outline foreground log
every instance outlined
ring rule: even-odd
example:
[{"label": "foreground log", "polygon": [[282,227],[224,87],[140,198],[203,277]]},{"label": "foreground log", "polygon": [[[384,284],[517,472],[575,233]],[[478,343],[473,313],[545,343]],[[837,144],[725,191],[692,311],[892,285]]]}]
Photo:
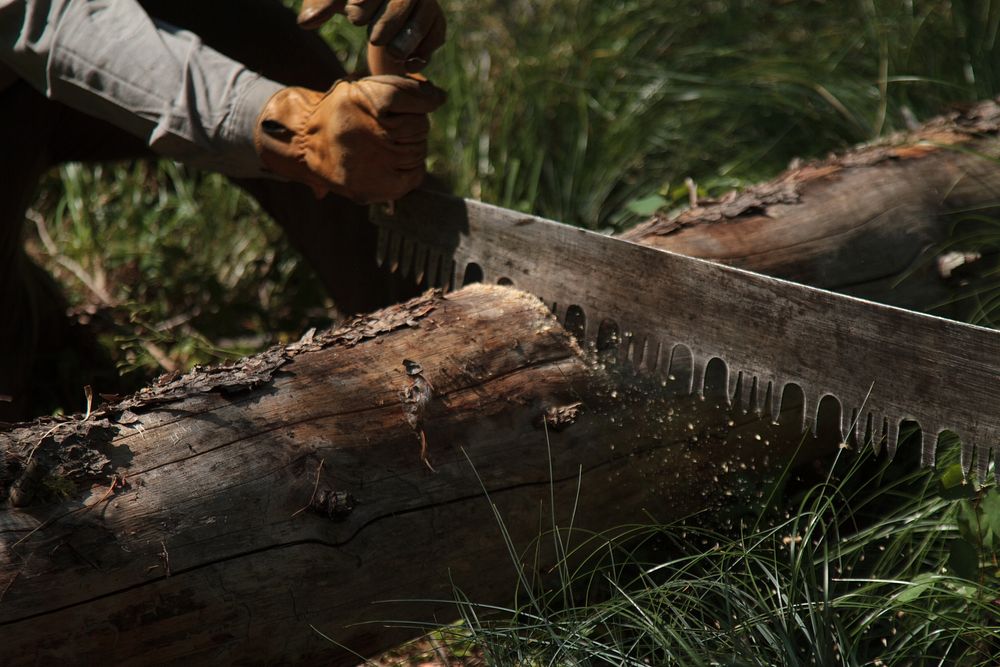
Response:
[{"label": "foreground log", "polygon": [[912,309],[926,310],[957,319],[966,319],[976,306],[975,301],[954,299],[975,292],[977,276],[990,277],[998,265],[995,255],[953,272],[954,251],[971,246],[982,250],[983,238],[973,238],[985,228],[994,230],[1000,202],[1000,104],[989,101],[933,119],[911,132],[897,134],[825,160],[794,165],[778,178],[701,204],[674,217],[659,216],[625,233],[626,238],[684,254],[719,261],[759,272]]},{"label": "foreground log", "polygon": [[[595,531],[650,517],[666,519],[700,508],[723,491],[715,459],[784,462],[798,441],[764,443],[749,417],[746,435],[715,440],[677,404],[619,384],[585,357],[537,299],[506,288],[477,286],[443,297],[431,295],[232,365],[173,378],[85,418],[42,421],[0,435],[4,506],[0,506],[0,660],[5,664],[108,664],[188,661],[257,664],[346,663],[355,658],[316,634],[311,625],[361,654],[370,654],[414,633],[363,622],[402,619],[448,621],[458,616],[452,605],[411,600],[454,600],[451,581],[476,601],[506,603],[513,593],[519,566],[532,578],[554,563],[545,539],[537,562],[531,545],[541,527],[566,526],[575,510],[575,527]],[[511,562],[500,534],[497,516],[528,555],[518,566]]]}]

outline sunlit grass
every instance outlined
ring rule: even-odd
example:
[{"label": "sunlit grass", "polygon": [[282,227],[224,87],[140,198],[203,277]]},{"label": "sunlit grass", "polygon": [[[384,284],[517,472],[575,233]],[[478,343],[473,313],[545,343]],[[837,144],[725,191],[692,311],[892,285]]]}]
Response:
[{"label": "sunlit grass", "polygon": [[[710,515],[671,525],[622,527],[611,537],[594,537],[569,550],[555,569],[559,580],[545,584],[511,576],[519,602],[514,608],[482,605],[455,592],[463,623],[452,628],[457,640],[477,643],[490,665],[895,665],[932,664],[993,665],[1000,650],[1000,572],[996,561],[1000,544],[1000,494],[995,487],[964,486],[947,463],[937,472],[916,470],[913,459],[888,463],[867,451],[860,455],[844,452],[826,477],[797,487],[789,480],[790,493],[774,497],[770,509],[719,525]],[[497,549],[508,547],[515,571],[531,545],[513,545],[498,519]],[[538,539],[564,542],[566,525]]]}]

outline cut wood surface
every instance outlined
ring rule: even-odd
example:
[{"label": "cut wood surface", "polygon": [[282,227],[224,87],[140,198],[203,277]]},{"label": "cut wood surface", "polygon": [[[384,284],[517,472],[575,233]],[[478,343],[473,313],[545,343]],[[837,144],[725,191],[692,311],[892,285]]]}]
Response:
[{"label": "cut wood surface", "polygon": [[[950,265],[939,266],[939,258],[962,247],[961,239],[996,225],[983,219],[1000,208],[1000,104],[989,101],[933,119],[911,132],[898,134],[824,160],[795,165],[775,179],[697,206],[674,216],[659,216],[626,232],[625,238],[684,254],[715,260],[767,274],[913,309],[928,309],[954,300],[959,284],[995,269],[996,258],[987,258],[952,274]],[[975,306],[974,300],[963,300],[932,312],[963,320]]]},{"label": "cut wood surface", "polygon": [[[187,662],[226,664],[349,664],[357,657],[320,637],[313,627],[365,656],[415,634],[413,630],[384,628],[386,620],[454,620],[452,583],[477,602],[510,603],[519,567],[532,579],[551,569],[553,556],[544,539],[538,563],[531,542],[554,524],[590,532],[655,517],[664,521],[704,507],[725,492],[719,460],[784,464],[799,440],[772,440],[774,427],[746,417],[723,437],[728,413],[697,399],[677,400],[642,389],[633,378],[620,383],[586,357],[536,298],[507,288],[474,286],[444,297],[432,294],[235,364],[171,378],[86,418],[47,419],[1,434],[3,504],[0,508],[0,661],[4,664],[135,664]],[[515,565],[504,547],[498,520],[502,521],[525,560]]]}]

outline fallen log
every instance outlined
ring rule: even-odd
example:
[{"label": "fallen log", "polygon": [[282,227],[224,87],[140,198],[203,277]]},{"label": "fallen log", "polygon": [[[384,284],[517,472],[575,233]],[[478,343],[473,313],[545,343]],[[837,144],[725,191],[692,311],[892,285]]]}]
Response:
[{"label": "fallen log", "polygon": [[[934,119],[910,132],[896,134],[824,160],[794,164],[776,179],[699,204],[675,216],[657,216],[625,233],[626,239],[890,304],[964,320],[974,313],[978,303],[969,298],[980,284],[978,277],[988,280],[999,264],[995,253],[987,257],[966,256],[965,249],[983,250],[983,229],[994,233],[1000,198],[1000,104],[988,101]],[[979,259],[974,264],[955,270],[964,260]]]},{"label": "fallen log", "polygon": [[[589,359],[536,298],[507,288],[474,286],[444,297],[432,294],[231,365],[172,378],[86,417],[41,420],[0,435],[0,655],[4,664],[93,663],[345,664],[385,648],[414,633],[376,622],[397,619],[448,621],[455,617],[453,584],[476,601],[507,603],[520,573],[532,580],[550,569],[556,556],[545,539],[537,553],[531,544],[545,527],[597,531],[650,517],[666,520],[700,508],[725,493],[716,460],[785,463],[799,439],[774,440],[775,427],[745,415],[727,439],[710,433],[731,418],[722,406],[710,420],[703,401],[697,419],[663,393],[623,383]],[[514,564],[504,547],[499,520],[525,558]],[[342,646],[323,639],[313,628],[335,638]]]}]

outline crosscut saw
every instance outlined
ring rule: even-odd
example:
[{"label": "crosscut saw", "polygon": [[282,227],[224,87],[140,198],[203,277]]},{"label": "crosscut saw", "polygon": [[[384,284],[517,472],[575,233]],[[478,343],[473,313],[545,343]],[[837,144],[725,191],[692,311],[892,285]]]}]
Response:
[{"label": "crosscut saw", "polygon": [[841,439],[885,444],[890,458],[896,451],[901,421],[916,420],[923,434],[921,462],[932,466],[939,434],[947,429],[960,437],[962,466],[985,481],[992,456],[1000,452],[1000,332],[896,308],[638,244],[494,206],[419,190],[389,207],[373,207],[373,220],[379,226],[378,262],[421,285],[451,290],[473,281],[514,285],[541,298],[584,346],[606,347],[614,342],[613,356],[644,374],[678,375],[687,392],[703,394],[708,363],[715,358],[725,365],[728,398],[777,421],[785,388],[794,383],[804,394],[803,427],[813,426],[821,399],[831,395],[841,406]]},{"label": "crosscut saw", "polygon": [[[614,347],[619,362],[632,365],[637,372],[680,377],[686,392],[704,395],[707,365],[716,358],[725,365],[726,399],[778,420],[785,388],[796,384],[803,394],[802,427],[814,427],[821,400],[830,395],[841,405],[840,439],[886,446],[889,457],[895,455],[902,421],[917,421],[922,433],[921,464],[933,466],[939,435],[949,430],[960,438],[962,471],[974,469],[979,480],[986,480],[991,458],[1000,454],[1000,332],[880,304],[646,246],[494,206],[420,190],[389,207],[371,207],[379,232],[377,261],[387,269],[412,278],[416,284],[448,290],[478,281],[512,285],[540,297],[585,347]],[[406,66],[384,48],[369,45],[368,60],[372,73],[406,74]]]}]

